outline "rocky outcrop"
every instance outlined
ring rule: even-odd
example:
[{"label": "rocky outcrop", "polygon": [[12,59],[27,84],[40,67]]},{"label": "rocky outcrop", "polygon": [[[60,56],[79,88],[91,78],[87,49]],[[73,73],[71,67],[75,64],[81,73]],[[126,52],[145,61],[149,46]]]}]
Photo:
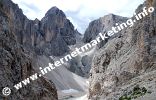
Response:
[{"label": "rocky outcrop", "polygon": [[[135,87],[137,85],[143,86],[148,90],[153,92],[150,94],[146,94],[145,99],[143,96],[140,100],[146,100],[147,95],[149,100],[153,100],[151,96],[155,93],[155,86],[154,88],[155,83],[153,83],[155,79],[154,77],[156,68],[156,63],[155,65],[156,59],[156,32],[155,34],[156,26],[156,22],[155,18],[156,14],[156,10],[155,12],[151,14],[142,20],[136,23],[135,24],[132,28],[125,29],[120,35],[108,40],[108,42],[99,50],[97,52],[94,56],[91,70],[90,79],[90,87],[89,91],[90,91],[89,95],[92,100],[120,100],[118,99],[123,100],[122,98],[129,98],[134,99],[133,96],[137,100],[138,94],[136,97],[135,92],[136,92]],[[155,0],[147,0],[144,4],[140,5],[136,11],[137,13],[142,11],[143,7],[151,5],[155,7],[156,7],[155,2]],[[152,75],[150,74],[153,73]],[[133,90],[135,91],[130,91]],[[130,94],[133,93],[135,94]]]},{"label": "rocky outcrop", "polygon": [[[13,88],[14,85],[30,76],[31,75],[35,73],[35,72],[32,65],[34,64],[32,62],[33,58],[33,52],[29,53],[27,48],[28,46],[30,50],[31,49],[30,47],[34,45],[34,42],[29,42],[29,39],[33,41],[34,39],[30,33],[34,33],[33,35],[36,33],[31,31],[33,31],[32,28],[28,27],[30,28],[30,30],[22,30],[29,26],[33,25],[33,21],[28,20],[22,13],[21,9],[19,9],[17,5],[13,4],[10,0],[0,0],[0,75],[0,87],[1,91],[4,87],[9,87],[13,90],[10,96],[6,97],[1,93],[0,95],[0,99],[3,100],[56,100],[58,99],[57,95],[57,91],[54,84],[50,82],[44,78],[43,77],[33,82],[29,85],[22,88],[21,90],[17,91]],[[29,38],[27,37],[22,37],[25,36],[30,36]],[[36,23],[39,22],[36,19]],[[30,43],[29,45],[25,43]],[[21,44],[26,44],[26,45],[22,45]],[[27,21],[27,25],[25,24]]]}]

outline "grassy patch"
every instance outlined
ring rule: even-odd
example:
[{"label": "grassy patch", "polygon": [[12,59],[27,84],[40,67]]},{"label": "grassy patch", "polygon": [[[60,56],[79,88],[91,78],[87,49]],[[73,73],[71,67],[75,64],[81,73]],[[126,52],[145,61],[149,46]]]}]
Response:
[{"label": "grassy patch", "polygon": [[128,100],[135,99],[139,97],[143,96],[147,93],[149,93],[145,87],[139,87],[139,85],[138,85],[134,87],[133,90],[130,91],[126,94],[125,94],[118,99],[121,100]]}]

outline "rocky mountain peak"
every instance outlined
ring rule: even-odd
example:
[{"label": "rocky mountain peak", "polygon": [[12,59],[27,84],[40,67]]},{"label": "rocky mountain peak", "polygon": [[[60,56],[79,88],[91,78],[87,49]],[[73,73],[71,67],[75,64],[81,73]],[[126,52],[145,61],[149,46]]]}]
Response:
[{"label": "rocky mountain peak", "polygon": [[127,18],[112,14],[109,14],[105,16],[93,21],[89,24],[89,26],[85,32],[83,40],[84,43],[88,43],[89,42],[93,39],[101,32],[103,33],[109,31],[115,24],[116,23],[120,23],[124,22]]},{"label": "rocky mountain peak", "polygon": [[124,17],[110,13],[110,14],[104,16],[100,18],[99,19],[104,23],[102,24],[107,24],[103,22],[107,21],[111,22],[109,21],[114,22],[115,22],[123,18],[124,18]]},{"label": "rocky mountain peak", "polygon": [[63,15],[61,16],[66,17],[63,11],[58,8],[55,6],[51,8],[50,8],[45,15],[45,16],[52,15]]},{"label": "rocky mountain peak", "polygon": [[34,21],[35,22],[40,22],[40,20],[36,18]]},{"label": "rocky mountain peak", "polygon": [[99,19],[110,20],[115,20],[113,18],[117,16],[118,15],[115,15],[111,13],[109,14],[104,16]]}]

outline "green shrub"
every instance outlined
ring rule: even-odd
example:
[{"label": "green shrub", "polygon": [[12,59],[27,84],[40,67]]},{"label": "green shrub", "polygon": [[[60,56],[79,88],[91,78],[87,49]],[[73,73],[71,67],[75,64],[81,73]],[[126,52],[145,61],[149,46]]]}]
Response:
[{"label": "green shrub", "polygon": [[143,86],[142,91],[145,95],[147,93],[147,89],[144,87]]},{"label": "green shrub", "polygon": [[136,85],[133,89],[133,90],[128,92],[128,94],[125,94],[118,99],[121,100],[128,100],[135,99],[144,95],[149,92],[147,90],[145,87],[141,87],[140,89],[139,85]]}]

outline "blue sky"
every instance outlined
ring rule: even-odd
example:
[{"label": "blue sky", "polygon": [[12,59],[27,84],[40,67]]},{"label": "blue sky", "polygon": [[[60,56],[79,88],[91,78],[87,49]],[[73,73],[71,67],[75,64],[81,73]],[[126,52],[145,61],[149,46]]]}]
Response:
[{"label": "blue sky", "polygon": [[119,15],[126,17],[131,17],[138,6],[138,5],[143,3],[145,1],[143,0],[13,0],[13,2],[18,4],[21,9],[22,9],[24,13],[28,18],[33,20],[36,18],[40,19],[44,17],[45,14],[51,7],[56,6],[60,9],[64,11],[67,17],[74,25],[81,33],[84,33],[85,30],[88,26],[89,22],[100,17],[102,17],[107,14],[111,13]]}]

